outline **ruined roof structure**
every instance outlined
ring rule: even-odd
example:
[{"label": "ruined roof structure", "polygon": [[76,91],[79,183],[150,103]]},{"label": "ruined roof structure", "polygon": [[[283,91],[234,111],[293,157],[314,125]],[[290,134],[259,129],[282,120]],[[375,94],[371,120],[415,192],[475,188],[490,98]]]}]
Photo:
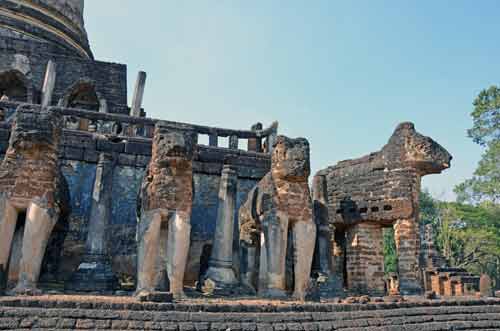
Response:
[{"label": "ruined roof structure", "polygon": [[[308,183],[309,163],[307,140],[278,137],[278,122],[264,126],[260,123],[249,123],[248,129],[232,129],[149,118],[142,105],[147,73],[139,72],[129,106],[126,65],[95,60],[84,29],[84,0],[0,0],[0,235],[0,330],[38,329],[43,330],[65,329],[246,330],[500,330],[500,300],[465,296],[476,292],[475,279],[455,268],[432,268],[423,273],[417,257],[433,259],[430,238],[420,250],[417,195],[421,176],[447,169],[451,156],[431,139],[418,133],[411,123],[400,124],[382,150],[358,159],[345,161],[319,172],[313,181],[313,220]],[[439,300],[429,301],[420,296],[385,296],[381,229],[393,226],[398,243],[399,268],[389,293],[414,293],[424,281],[427,289],[439,290]],[[240,286],[247,265],[258,271],[278,260],[285,301],[269,301]],[[262,219],[261,243],[243,248],[238,212],[247,200],[247,216],[258,210],[270,210]],[[283,169],[289,171],[285,181],[273,181],[279,195],[264,190],[257,200],[248,195],[265,186],[273,161],[278,178]],[[322,296],[321,280],[326,277],[336,291],[333,296]],[[310,261],[314,245],[321,267],[311,274]],[[322,302],[287,302],[298,286],[301,298]],[[152,278],[146,292],[140,290],[139,274]],[[280,247],[279,251],[262,249],[267,235],[269,247]],[[294,232],[307,223],[311,231]],[[295,222],[299,212],[304,222]],[[447,299],[440,294],[458,295]],[[272,271],[267,278],[276,281]]]}]

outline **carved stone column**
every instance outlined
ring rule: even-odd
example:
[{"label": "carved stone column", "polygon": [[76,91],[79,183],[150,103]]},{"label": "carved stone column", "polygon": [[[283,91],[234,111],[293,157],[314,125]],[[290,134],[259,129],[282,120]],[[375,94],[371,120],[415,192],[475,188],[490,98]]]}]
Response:
[{"label": "carved stone column", "polygon": [[219,200],[213,248],[209,262],[209,267],[206,274],[205,279],[215,282],[217,287],[234,286],[237,282],[232,266],[233,256],[233,239],[235,208],[236,202],[237,180],[237,173],[231,166],[225,165],[222,172],[219,189]]},{"label": "carved stone column", "polygon": [[115,164],[115,160],[111,154],[101,153],[98,161],[92,196],[91,212],[84,256],[77,270],[68,285],[69,288],[80,291],[112,291],[116,286],[117,281],[111,267],[111,261],[106,249],[107,241],[107,229],[111,219],[113,171]]}]

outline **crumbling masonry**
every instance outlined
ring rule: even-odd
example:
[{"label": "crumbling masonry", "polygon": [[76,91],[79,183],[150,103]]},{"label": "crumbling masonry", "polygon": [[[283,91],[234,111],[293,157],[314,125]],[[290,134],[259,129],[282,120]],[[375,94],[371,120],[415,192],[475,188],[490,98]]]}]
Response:
[{"label": "crumbling masonry", "polygon": [[[319,171],[313,179],[312,200],[308,184],[310,172],[309,142],[303,138],[294,139],[277,135],[278,123],[266,127],[257,122],[246,131],[158,120],[147,117],[142,105],[147,75],[140,71],[133,93],[131,107],[127,105],[126,65],[96,61],[89,46],[83,20],[84,0],[5,0],[0,2],[0,157],[3,161],[0,166],[0,293],[4,277],[9,289],[29,294],[41,289],[63,288],[69,291],[110,292],[118,289],[141,294],[168,291],[175,297],[184,296],[184,286],[194,287],[200,281],[244,290],[271,297],[293,297],[303,300],[307,295],[311,277],[327,279],[332,288],[364,293],[384,293],[384,282],[382,232],[384,227],[393,227],[399,256],[398,279],[401,293],[415,293],[436,283],[442,269],[435,268],[425,274],[419,237],[418,198],[421,176],[449,168],[451,156],[433,140],[417,133],[410,122],[399,125],[387,144],[378,152]],[[449,274],[450,282],[456,283],[455,274]],[[220,144],[221,138],[227,139],[227,145]]]},{"label": "crumbling masonry", "polygon": [[428,174],[439,173],[450,166],[451,156],[445,149],[431,139],[418,133],[412,123],[401,123],[396,129],[386,145],[379,151],[360,158],[340,162],[336,165],[320,171],[315,175],[313,187],[315,200],[315,219],[319,230],[319,241],[324,249],[317,250],[317,258],[321,272],[345,284],[350,291],[384,293],[384,269],[382,228],[393,227],[398,257],[399,284],[402,293],[417,293],[422,291],[421,270],[419,263],[420,248],[418,214],[418,197],[420,190],[421,177]]}]

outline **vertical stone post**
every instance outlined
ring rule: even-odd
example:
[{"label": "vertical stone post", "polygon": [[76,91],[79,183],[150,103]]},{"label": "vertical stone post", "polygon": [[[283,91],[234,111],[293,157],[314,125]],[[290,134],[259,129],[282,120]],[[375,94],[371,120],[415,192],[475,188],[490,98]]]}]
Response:
[{"label": "vertical stone post", "polygon": [[108,107],[106,99],[100,99],[99,102],[99,112],[102,113],[108,113]]},{"label": "vertical stone post", "polygon": [[277,138],[278,132],[278,122],[274,122],[271,126],[270,130],[271,130],[266,140],[267,147],[267,151],[270,155],[273,151],[273,147],[275,142]]},{"label": "vertical stone post", "polygon": [[218,146],[218,137],[217,132],[213,131],[215,132],[211,132],[209,136],[209,146],[216,147]]},{"label": "vertical stone post", "polygon": [[[139,117],[141,116],[141,110],[144,92],[146,80],[146,73],[142,71],[139,71],[135,85],[134,92],[132,100],[130,115],[132,116]],[[144,127],[140,125],[134,125],[132,128],[132,135],[142,136],[144,133]]]},{"label": "vertical stone post", "polygon": [[82,291],[112,291],[116,285],[116,278],[112,270],[110,257],[107,251],[107,232],[111,217],[113,172],[115,164],[115,159],[111,154],[101,153],[99,159],[96,170],[96,174],[92,196],[92,201],[88,232],[83,259],[75,273],[68,284],[70,289]]},{"label": "vertical stone post", "polygon": [[237,180],[237,172],[230,165],[225,165],[222,172],[219,189],[219,202],[218,207],[215,233],[213,246],[208,268],[205,279],[209,279],[216,283],[216,287],[225,287],[235,285],[237,282],[232,266],[233,252],[233,239],[235,208],[236,202]]},{"label": "vertical stone post", "polygon": [[422,292],[422,286],[419,277],[420,272],[419,263],[419,249],[420,245],[419,236],[419,230],[416,219],[404,219],[402,220],[398,220],[394,225],[394,231],[396,246],[398,257],[398,271],[400,282],[400,290],[402,294],[418,294]]},{"label": "vertical stone post", "polygon": [[230,135],[232,136],[229,136],[229,146],[227,146],[231,149],[237,150],[238,148],[238,136],[234,135]]},{"label": "vertical stone post", "polygon": [[[258,152],[262,152],[262,138],[258,137],[256,138],[252,138],[248,139],[248,143],[247,147],[248,151]],[[260,131],[264,128],[263,127],[261,123],[257,123],[253,125],[252,124],[251,131],[257,132]]]},{"label": "vertical stone post", "polygon": [[42,97],[41,106],[43,107],[47,107],[51,105],[53,93],[54,88],[56,79],[56,67],[55,63],[51,60],[49,60],[47,66],[43,85],[42,90]]},{"label": "vertical stone post", "polygon": [[142,71],[141,70],[138,74],[135,86],[134,91],[131,108],[131,116],[133,116],[140,117],[143,98],[146,80],[146,73]]},{"label": "vertical stone post", "polygon": [[493,297],[494,295],[492,287],[492,281],[488,274],[482,274],[480,278],[479,286],[480,294],[483,297]]},{"label": "vertical stone post", "polygon": [[330,241],[333,237],[330,231],[329,221],[326,197],[326,180],[324,176],[315,176],[313,179],[313,188],[312,192],[313,202],[313,217],[317,227],[316,254],[316,261],[317,265],[313,266],[316,270],[327,276],[330,276],[332,270],[331,265],[331,258],[332,254],[331,250],[332,246]]},{"label": "vertical stone post", "polygon": [[383,243],[383,236],[382,227],[378,224],[370,222],[363,222],[354,225],[347,229],[347,235],[346,256],[347,260],[347,281],[348,289],[361,294],[368,294],[381,295],[385,294]]}]

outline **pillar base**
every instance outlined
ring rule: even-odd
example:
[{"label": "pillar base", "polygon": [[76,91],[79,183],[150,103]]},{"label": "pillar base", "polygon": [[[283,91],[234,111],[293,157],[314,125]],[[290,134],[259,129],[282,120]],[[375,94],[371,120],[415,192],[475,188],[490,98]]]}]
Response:
[{"label": "pillar base", "polygon": [[238,281],[232,268],[220,267],[209,267],[209,268],[206,273],[205,279],[210,279],[213,281],[222,285],[234,286],[234,285],[238,284]]},{"label": "pillar base", "polygon": [[286,291],[282,289],[274,288],[265,288],[267,289],[259,290],[258,295],[264,298],[271,299],[277,299],[284,300],[289,298],[290,297]]},{"label": "pillar base", "polygon": [[116,289],[118,285],[118,281],[112,270],[110,261],[108,257],[104,255],[98,255],[86,254],[83,259],[78,268],[66,284],[64,289],[82,292],[101,292],[112,291]]},{"label": "pillar base", "polygon": [[237,279],[232,268],[220,267],[216,267],[210,266],[203,278],[203,282],[201,285],[201,289],[203,293],[208,294],[215,294],[222,293],[231,292],[235,291],[239,284]]},{"label": "pillar base", "polygon": [[420,295],[424,293],[424,291],[419,281],[415,280],[405,280],[400,278],[399,285],[399,291],[401,295]]},{"label": "pillar base", "polygon": [[319,274],[321,275],[316,279],[315,285],[312,290],[310,296],[314,299],[330,298],[341,297],[345,294],[343,287],[343,280],[341,277],[333,275],[327,276],[323,274]]}]

